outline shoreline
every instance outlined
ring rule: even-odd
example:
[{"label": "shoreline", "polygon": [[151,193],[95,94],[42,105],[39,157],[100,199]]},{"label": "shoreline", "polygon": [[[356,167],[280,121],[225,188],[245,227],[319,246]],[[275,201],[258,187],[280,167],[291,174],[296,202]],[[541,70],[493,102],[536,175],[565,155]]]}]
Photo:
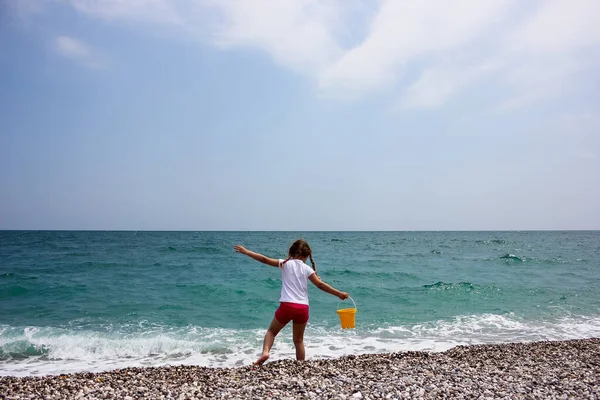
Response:
[{"label": "shoreline", "polygon": [[217,368],[180,365],[157,367],[127,368],[98,373],[84,372],[68,374],[24,377],[0,376],[0,399],[26,398],[55,399],[153,398],[176,399],[215,398],[231,399],[257,398],[292,399],[301,398],[330,399],[390,399],[413,398],[476,398],[480,396],[494,398],[600,398],[600,338],[574,340],[459,346],[443,352],[412,351],[393,353],[351,355],[335,359],[321,359],[298,362],[291,360],[271,361],[260,367]]}]

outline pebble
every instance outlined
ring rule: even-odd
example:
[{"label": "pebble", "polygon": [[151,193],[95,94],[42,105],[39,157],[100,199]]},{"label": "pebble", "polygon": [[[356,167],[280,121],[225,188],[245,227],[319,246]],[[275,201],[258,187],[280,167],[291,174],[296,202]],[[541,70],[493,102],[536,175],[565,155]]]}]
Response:
[{"label": "pebble", "polygon": [[134,399],[235,399],[256,398],[291,399],[302,398],[354,400],[361,399],[478,398],[511,398],[546,399],[579,398],[600,399],[600,338],[577,340],[466,346],[459,346],[444,352],[436,353],[411,351],[386,354],[353,355],[335,359],[305,361],[281,360],[268,363],[261,367],[215,368],[192,366],[180,366],[129,368],[99,373],[82,372],[73,374],[38,377],[0,376],[0,399],[103,399],[107,398]]}]

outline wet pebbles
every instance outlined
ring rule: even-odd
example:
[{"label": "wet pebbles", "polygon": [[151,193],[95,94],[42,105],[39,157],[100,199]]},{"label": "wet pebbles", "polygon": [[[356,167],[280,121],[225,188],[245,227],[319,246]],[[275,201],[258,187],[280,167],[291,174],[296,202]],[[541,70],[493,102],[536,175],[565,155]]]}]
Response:
[{"label": "wet pebbles", "polygon": [[206,398],[229,399],[369,399],[440,398],[491,399],[600,399],[600,338],[557,342],[545,342],[493,345],[460,346],[442,353],[413,352],[352,356],[331,360],[315,360],[298,363],[290,360],[270,362],[261,367],[247,367],[230,369],[181,366],[147,368],[130,368],[101,373],[85,373],[40,377],[0,377],[0,399],[199,399]]}]

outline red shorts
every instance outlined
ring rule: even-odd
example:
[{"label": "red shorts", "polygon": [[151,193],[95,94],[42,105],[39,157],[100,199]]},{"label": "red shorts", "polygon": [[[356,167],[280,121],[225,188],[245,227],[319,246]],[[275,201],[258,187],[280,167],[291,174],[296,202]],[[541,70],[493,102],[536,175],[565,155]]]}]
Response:
[{"label": "red shorts", "polygon": [[280,323],[284,325],[288,323],[292,320],[296,324],[304,324],[308,322],[309,316],[309,305],[285,302],[281,302],[279,307],[275,313],[275,317]]}]

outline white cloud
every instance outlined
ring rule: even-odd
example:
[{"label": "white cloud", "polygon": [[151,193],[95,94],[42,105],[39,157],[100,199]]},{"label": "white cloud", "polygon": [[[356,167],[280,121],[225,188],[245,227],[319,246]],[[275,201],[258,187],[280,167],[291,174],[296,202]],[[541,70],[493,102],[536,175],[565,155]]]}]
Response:
[{"label": "white cloud", "polygon": [[510,2],[509,0],[492,0],[483,2],[478,0],[461,0],[450,2],[422,2],[386,0],[382,4],[378,14],[372,23],[370,32],[361,44],[347,51],[343,56],[320,75],[320,86],[323,90],[352,95],[360,95],[370,91],[383,89],[392,85],[399,79],[405,67],[412,62],[426,61],[432,57],[453,56],[452,52],[469,45],[478,38],[483,28],[488,27],[498,20]]},{"label": "white cloud", "polygon": [[66,36],[57,36],[56,39],[56,45],[59,52],[66,56],[76,58],[80,58],[85,57],[89,55],[89,51],[86,45],[82,42],[76,39]]},{"label": "white cloud", "polygon": [[57,36],[55,39],[54,44],[56,51],[64,56],[73,60],[83,65],[93,68],[105,68],[106,63],[100,55],[93,51],[81,40],[67,36]]},{"label": "white cloud", "polygon": [[476,82],[498,70],[499,65],[489,64],[483,64],[466,68],[461,68],[457,65],[451,66],[443,66],[426,69],[415,82],[405,89],[399,104],[401,108],[405,109],[424,108],[433,108],[438,107],[444,104],[457,92],[461,89]]},{"label": "white cloud", "polygon": [[314,74],[323,69],[341,54],[342,50],[333,36],[332,29],[335,24],[339,4],[333,1],[311,0],[257,0],[251,1],[234,0],[210,3],[221,13],[222,23],[215,36],[216,43],[221,46],[228,47],[241,46],[257,48],[266,52],[278,62],[296,71],[310,74]]},{"label": "white cloud", "polygon": [[512,88],[515,92],[514,96],[506,100],[497,107],[502,110],[511,109],[570,94],[581,86],[586,73],[592,71],[600,66],[600,3],[594,0],[578,0],[567,2],[560,0],[548,0],[540,4],[522,24],[509,34],[506,40],[496,54],[496,59],[504,65],[504,70],[501,78],[508,88]]},{"label": "white cloud", "polygon": [[574,0],[570,1],[558,0],[544,0],[537,9],[527,21],[511,35],[510,40],[511,47],[527,52],[546,53],[568,52],[578,48],[600,44],[600,3],[596,0]]},{"label": "white cloud", "polygon": [[314,76],[341,55],[342,49],[334,36],[335,30],[344,31],[342,17],[358,7],[356,0],[217,0],[131,0],[127,1],[113,0],[68,0],[76,10],[84,14],[110,20],[127,20],[141,22],[157,22],[175,27],[184,33],[190,34],[224,49],[245,47],[264,51],[277,62],[300,73]]},{"label": "white cloud", "polygon": [[[430,108],[442,106],[462,90],[474,84],[503,86],[512,96],[498,106],[504,110],[554,98],[574,89],[568,84],[581,73],[594,67],[595,63],[588,54],[575,54],[581,47],[597,52],[600,36],[599,3],[595,0],[578,0],[567,2],[561,0],[539,1],[527,5],[513,0],[460,0],[449,2],[383,0],[373,17],[366,35],[353,46],[345,49],[339,42],[339,21],[333,25],[331,16],[343,9],[343,4],[334,1],[322,2],[326,6],[314,7],[314,1],[291,1],[284,4],[272,1],[251,2],[233,1],[220,2],[218,8],[226,18],[218,43],[259,48],[272,56],[275,61],[315,79],[322,94],[332,97],[354,98],[380,91],[397,90],[402,108]],[[417,79],[407,79],[416,73]]]},{"label": "white cloud", "polygon": [[447,71],[439,69],[429,69],[424,71],[420,78],[414,83],[406,89],[404,97],[401,103],[402,107],[407,108],[428,108],[440,106],[446,102],[462,83],[461,77]]},{"label": "white cloud", "polygon": [[[575,91],[579,79],[600,65],[600,0],[535,0],[527,3],[514,0],[468,0],[440,1],[384,0],[368,3],[371,8],[365,12],[366,3],[356,0],[82,0],[55,0],[73,7],[82,14],[117,21],[121,20],[172,27],[175,31],[228,50],[241,47],[258,50],[267,54],[276,62],[312,80],[323,96],[339,98],[355,98],[379,93],[396,94],[402,108],[433,108],[443,106],[464,90],[498,89],[506,95],[497,108],[511,109],[554,98]],[[72,44],[72,52],[83,51]]]}]

